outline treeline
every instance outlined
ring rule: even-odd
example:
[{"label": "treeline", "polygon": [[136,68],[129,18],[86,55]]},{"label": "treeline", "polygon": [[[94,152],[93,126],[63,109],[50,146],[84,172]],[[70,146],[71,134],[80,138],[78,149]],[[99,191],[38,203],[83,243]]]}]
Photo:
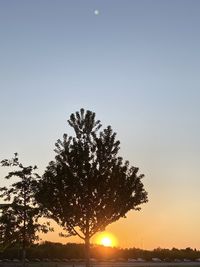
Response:
[{"label": "treeline", "polygon": [[150,260],[153,258],[158,258],[162,260],[171,261],[176,260],[174,259],[185,260],[183,259],[195,260],[199,258],[200,258],[200,251],[189,247],[184,249],[179,249],[175,248],[169,249],[157,248],[151,251],[147,250],[143,250],[135,248],[125,249],[123,250],[123,254],[125,258],[142,258],[146,260]]},{"label": "treeline", "polygon": [[[91,258],[99,260],[112,260],[110,259],[121,260],[136,259],[141,258],[146,260],[150,260],[153,258],[158,258],[164,260],[171,261],[177,259],[182,260],[186,259],[195,260],[200,258],[200,251],[192,248],[180,249],[174,248],[170,249],[166,249],[158,248],[151,251],[149,250],[144,250],[136,248],[131,248],[127,249],[106,247],[98,245],[92,245],[91,250]],[[80,244],[70,243],[65,244],[49,242],[43,242],[45,243],[31,245],[27,250],[27,257],[29,260],[40,259],[40,260],[47,259],[51,260],[58,259],[67,259],[71,260],[76,259],[85,259],[85,249],[84,244]],[[0,255],[0,259],[20,259],[22,254],[20,247],[16,245],[10,247],[3,250]]]}]

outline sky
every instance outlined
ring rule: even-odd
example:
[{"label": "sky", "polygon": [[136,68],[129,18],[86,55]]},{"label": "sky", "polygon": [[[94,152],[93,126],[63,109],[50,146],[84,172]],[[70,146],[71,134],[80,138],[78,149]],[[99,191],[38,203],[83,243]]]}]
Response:
[{"label": "sky", "polygon": [[[121,143],[120,156],[130,161],[131,165],[139,167],[141,173],[145,174],[143,182],[149,195],[149,202],[141,206],[141,211],[132,211],[127,214],[127,218],[108,226],[107,230],[117,238],[120,247],[138,247],[146,249],[175,247],[180,248],[190,247],[200,249],[199,227],[200,223],[200,169],[199,165],[200,151],[200,107],[199,103],[200,93],[200,81],[199,77],[200,63],[200,1],[196,0],[74,0],[20,0],[16,1],[0,0],[0,135],[1,159],[12,157],[14,152],[19,152],[20,160],[25,164],[36,164],[42,174],[49,161],[54,159],[54,145],[57,139],[62,138],[63,133],[72,133],[67,121],[71,113],[84,108],[94,111],[104,126],[111,125]],[[56,232],[41,237],[45,240],[68,242],[81,240],[70,238],[63,240]],[[7,185],[4,179],[5,169],[0,169],[1,185]],[[95,15],[95,9],[100,12]]]}]

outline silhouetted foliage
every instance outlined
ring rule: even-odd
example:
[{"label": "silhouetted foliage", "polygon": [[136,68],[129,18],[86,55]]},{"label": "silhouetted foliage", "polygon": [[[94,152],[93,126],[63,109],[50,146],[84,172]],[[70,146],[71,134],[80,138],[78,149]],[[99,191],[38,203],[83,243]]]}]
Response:
[{"label": "silhouetted foliage", "polygon": [[147,202],[147,194],[141,181],[144,175],[138,175],[139,168],[129,166],[128,160],[124,163],[122,158],[118,156],[120,142],[116,138],[116,134],[110,126],[100,131],[101,126],[100,121],[95,119],[95,112],[81,110],[71,115],[68,122],[75,132],[75,137],[64,134],[63,139],[56,142],[56,154],[55,161],[50,162],[40,182],[37,197],[38,202],[48,209],[50,218],[54,219],[69,235],[77,235],[85,241],[86,251],[87,265],[89,265],[89,245],[90,239],[96,232],[104,230],[107,225],[125,216],[130,209],[140,210],[140,204]]},{"label": "silhouetted foliage", "polygon": [[20,245],[23,250],[23,259],[25,259],[25,249],[31,244],[35,241],[39,239],[38,235],[38,231],[46,232],[50,229],[48,223],[44,224],[40,224],[38,221],[41,215],[41,211],[36,202],[34,197],[35,189],[36,191],[37,180],[39,177],[36,172],[35,174],[36,166],[32,166],[24,167],[18,160],[17,153],[15,153],[15,157],[11,160],[2,160],[1,163],[2,166],[13,167],[16,169],[8,173],[8,175],[4,178],[9,179],[13,177],[19,180],[7,187],[0,187],[0,195],[5,203],[0,208],[1,212],[0,217],[0,243],[2,248],[16,244]]},{"label": "silhouetted foliage", "polygon": [[[152,260],[152,258],[158,258],[164,261],[173,261],[177,259],[182,260],[186,259],[191,260],[195,260],[200,258],[200,251],[195,249],[190,248],[180,249],[175,248],[169,249],[158,248],[151,251],[149,250],[144,250],[137,248],[132,248],[126,249],[118,248],[106,247],[99,245],[91,245],[91,257],[98,260],[116,260],[121,261],[130,259],[136,259],[141,258],[148,261]],[[27,248],[27,258],[30,260],[38,259],[42,260],[44,259],[48,259],[52,261],[56,259],[68,259],[73,261],[75,259],[79,260],[83,260],[84,256],[84,244],[80,244],[70,243],[65,244],[49,242],[44,242],[40,244],[33,244]],[[20,257],[20,252],[18,244],[14,244],[10,247],[7,247],[0,256],[0,259],[11,259]]]}]

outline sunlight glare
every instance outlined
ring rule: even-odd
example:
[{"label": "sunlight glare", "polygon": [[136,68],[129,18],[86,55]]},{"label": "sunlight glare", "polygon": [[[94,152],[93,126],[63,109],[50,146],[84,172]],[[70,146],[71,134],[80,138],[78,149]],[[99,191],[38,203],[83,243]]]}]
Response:
[{"label": "sunlight glare", "polygon": [[106,232],[102,232],[104,233],[97,234],[97,235],[95,239],[97,244],[102,245],[108,247],[113,247],[117,246],[117,240],[114,235],[111,235],[113,234]]},{"label": "sunlight glare", "polygon": [[110,238],[106,236],[102,238],[101,243],[102,245],[107,246],[111,246],[112,244],[112,242]]}]

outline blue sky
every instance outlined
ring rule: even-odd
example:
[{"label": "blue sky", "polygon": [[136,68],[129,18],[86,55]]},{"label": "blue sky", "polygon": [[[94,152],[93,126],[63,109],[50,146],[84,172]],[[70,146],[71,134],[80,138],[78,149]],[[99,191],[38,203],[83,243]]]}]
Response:
[{"label": "blue sky", "polygon": [[[59,0],[55,1],[49,0],[19,1],[1,0],[0,5],[0,121],[1,128],[0,135],[1,158],[11,157],[14,152],[19,152],[21,159],[28,164],[38,164],[41,174],[47,164],[54,156],[54,143],[64,132],[71,133],[67,123],[69,115],[82,107],[94,111],[105,126],[111,124],[121,142],[121,155],[133,165],[139,166],[142,173],[146,175],[144,182],[149,193],[149,204],[145,205],[141,214],[131,213],[127,220],[117,223],[110,228],[117,235],[122,246],[140,246],[142,238],[145,247],[150,248],[159,246],[168,247],[175,246],[180,247],[189,246],[199,248],[200,238],[196,235],[200,221],[199,211],[200,207],[199,187],[200,125],[200,108],[199,104],[200,90],[199,70],[200,64],[200,16],[200,2],[193,0],[108,0],[94,1]],[[124,236],[132,231],[134,237],[125,243],[119,233],[119,227],[125,227]],[[144,227],[147,220],[149,220],[149,231]],[[93,13],[96,8],[100,11],[98,17]]]}]

